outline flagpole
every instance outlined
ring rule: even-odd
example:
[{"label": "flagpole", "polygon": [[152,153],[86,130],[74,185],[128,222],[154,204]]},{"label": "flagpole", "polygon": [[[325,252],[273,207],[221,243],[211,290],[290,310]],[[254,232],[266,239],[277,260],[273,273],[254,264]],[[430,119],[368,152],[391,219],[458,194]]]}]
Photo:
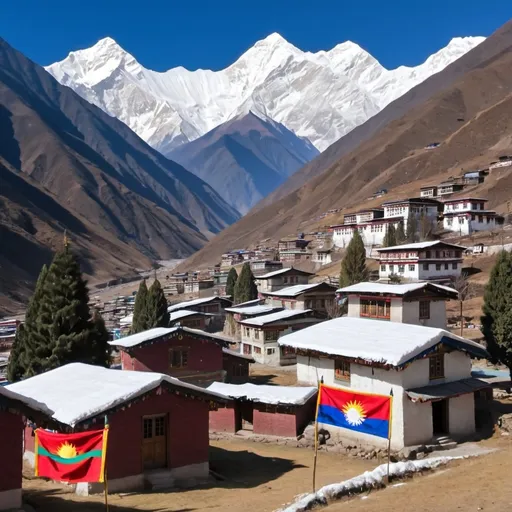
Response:
[{"label": "flagpole", "polygon": [[317,464],[318,442],[318,411],[320,402],[321,388],[323,381],[323,376],[318,383],[317,402],[316,406],[315,419],[314,443],[314,462],[312,484],[314,494],[316,491],[316,468]]},{"label": "flagpole", "polygon": [[[106,453],[106,446],[102,447],[105,451],[103,455],[104,459],[104,472],[103,476],[104,486],[104,494],[105,508],[106,512],[110,511],[109,510],[108,499],[108,485],[107,474]],[[109,417],[105,416],[104,423],[104,429],[108,429],[108,418]],[[104,431],[103,435],[105,436],[106,434]]]},{"label": "flagpole", "polygon": [[388,450],[387,471],[387,482],[389,485],[390,477],[390,454],[391,446],[392,426],[392,422],[393,400],[393,389],[391,389],[390,394],[390,413],[389,418],[388,439]]}]

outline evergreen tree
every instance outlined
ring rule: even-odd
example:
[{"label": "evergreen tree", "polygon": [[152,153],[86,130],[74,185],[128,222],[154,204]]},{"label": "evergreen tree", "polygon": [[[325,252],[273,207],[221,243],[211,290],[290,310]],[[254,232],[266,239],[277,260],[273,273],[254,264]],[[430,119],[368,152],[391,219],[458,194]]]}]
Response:
[{"label": "evergreen tree", "polygon": [[168,306],[166,298],[160,283],[158,279],[155,279],[148,291],[146,305],[146,310],[147,328],[149,329],[157,327],[169,327],[169,314],[167,310]]},{"label": "evergreen tree", "polygon": [[24,371],[23,359],[24,355],[24,326],[22,324],[17,327],[14,341],[9,355],[9,359],[7,369],[7,380],[10,382],[17,382],[23,377]]},{"label": "evergreen tree", "polygon": [[404,244],[407,240],[406,233],[405,235],[404,225],[403,221],[400,221],[396,230],[396,235],[395,233],[396,240],[396,244],[399,245]]},{"label": "evergreen tree", "polygon": [[234,300],[235,304],[239,304],[247,301],[256,299],[258,297],[258,293],[253,274],[250,267],[249,263],[245,262],[239,275],[236,283],[234,291]]},{"label": "evergreen tree", "polygon": [[406,238],[407,243],[414,243],[418,241],[418,222],[416,217],[411,211],[407,219]]},{"label": "evergreen tree", "polygon": [[358,230],[356,229],[348,246],[344,257],[341,263],[341,269],[339,281],[340,288],[361,282],[366,281],[368,277],[368,270],[366,266],[366,253],[362,238]]},{"label": "evergreen tree", "polygon": [[233,267],[232,266],[228,274],[226,284],[226,295],[231,296],[232,300],[234,297],[234,293],[236,284],[238,279],[238,275],[235,268]]},{"label": "evergreen tree", "polygon": [[483,314],[481,318],[482,332],[485,338],[488,350],[494,363],[500,362],[506,366],[512,374],[512,254],[503,250],[498,256],[485,289],[484,297]]},{"label": "evergreen tree", "polygon": [[131,329],[131,333],[133,334],[144,331],[148,329],[147,308],[148,290],[145,279],[140,283],[135,300],[132,324]]},{"label": "evergreen tree", "polygon": [[94,333],[91,340],[90,355],[90,364],[101,366],[109,367],[111,362],[111,348],[108,343],[110,336],[106,328],[105,323],[99,311],[95,309],[92,318],[93,329]]},{"label": "evergreen tree", "polygon": [[383,246],[385,247],[389,247],[396,246],[397,244],[396,235],[396,231],[394,226],[391,222],[387,227],[385,236],[384,237],[383,242]]}]

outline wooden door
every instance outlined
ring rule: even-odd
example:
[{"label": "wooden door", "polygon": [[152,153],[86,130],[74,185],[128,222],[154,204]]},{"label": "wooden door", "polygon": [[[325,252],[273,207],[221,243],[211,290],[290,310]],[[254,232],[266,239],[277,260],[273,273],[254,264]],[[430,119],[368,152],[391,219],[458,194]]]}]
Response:
[{"label": "wooden door", "polygon": [[253,402],[249,401],[244,401],[240,403],[241,426],[243,430],[248,430],[253,431]]},{"label": "wooden door", "polygon": [[143,465],[144,469],[153,469],[167,467],[167,423],[165,414],[156,416],[148,416],[143,418],[143,436],[142,447]]}]

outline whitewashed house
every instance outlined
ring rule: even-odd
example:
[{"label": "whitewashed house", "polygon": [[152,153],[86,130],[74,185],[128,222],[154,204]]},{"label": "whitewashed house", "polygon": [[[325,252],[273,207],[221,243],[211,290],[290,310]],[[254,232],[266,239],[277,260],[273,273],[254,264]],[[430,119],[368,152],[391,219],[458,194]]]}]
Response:
[{"label": "whitewashed house", "polygon": [[313,253],[312,261],[315,263],[320,263],[318,264],[323,265],[330,264],[332,261],[332,249],[328,248],[317,248]]},{"label": "whitewashed house", "polygon": [[279,347],[278,340],[282,334],[297,331],[320,321],[311,309],[285,310],[280,311],[255,317],[238,320],[241,330],[242,353],[252,357],[258,363],[274,366],[296,364],[295,351],[286,347]]},{"label": "whitewashed house", "polygon": [[291,267],[287,267],[257,276],[255,280],[259,293],[273,292],[289,286],[297,285],[308,284],[309,280],[314,274]]},{"label": "whitewashed house", "polygon": [[457,291],[448,287],[426,282],[402,284],[387,284],[375,282],[363,282],[336,290],[338,300],[346,297],[348,301],[348,317],[375,319],[386,321],[398,322],[446,329],[446,300],[457,299]]},{"label": "whitewashed house", "polygon": [[[462,338],[442,329],[400,323],[345,317],[324,322],[280,338],[279,346],[297,350],[297,377],[300,384],[317,385],[321,378],[326,385],[367,393],[386,395],[393,393],[391,447],[394,452],[408,446],[433,443],[437,435],[449,436],[456,440],[475,434],[475,392],[488,387],[487,383],[471,377],[471,356],[482,358],[488,357],[486,350],[478,343]],[[328,425],[319,425],[331,434],[332,438],[363,446],[388,447],[386,439]]]},{"label": "whitewashed house", "polygon": [[443,220],[443,228],[447,230],[455,232],[461,235],[469,235],[478,231],[491,230],[495,228],[496,211],[490,210],[485,210],[486,199],[476,198],[468,198],[461,198],[448,200],[444,202]]},{"label": "whitewashed house", "polygon": [[433,198],[437,197],[438,191],[438,187],[435,185],[428,185],[430,186],[425,186],[420,188],[420,197],[425,198]]},{"label": "whitewashed house", "polygon": [[444,282],[460,276],[462,267],[464,247],[440,241],[427,241],[377,249],[379,265],[379,280],[387,281],[392,276],[398,276],[404,280],[410,282],[434,280]]}]

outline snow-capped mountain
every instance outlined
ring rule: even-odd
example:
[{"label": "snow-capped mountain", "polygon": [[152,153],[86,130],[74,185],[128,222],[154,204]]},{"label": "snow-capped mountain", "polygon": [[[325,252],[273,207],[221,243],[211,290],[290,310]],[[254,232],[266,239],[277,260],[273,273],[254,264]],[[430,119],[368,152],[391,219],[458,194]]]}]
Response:
[{"label": "snow-capped mountain", "polygon": [[330,50],[316,53],[303,52],[275,33],[258,42],[229,67],[219,71],[202,70],[190,71],[180,66],[161,73],[146,69],[111,38],[104,38],[91,48],[70,53],[67,58],[46,68],[59,82],[70,87],[87,100],[121,120],[151,145],[165,154],[182,144],[196,139],[230,119],[250,111],[275,120],[302,137],[306,137],[321,151],[345,134],[377,113],[389,103],[433,74],[438,72],[483,41],[483,37],[453,38],[447,46],[431,56],[422,65],[388,70],[357,44],[347,41]]}]

